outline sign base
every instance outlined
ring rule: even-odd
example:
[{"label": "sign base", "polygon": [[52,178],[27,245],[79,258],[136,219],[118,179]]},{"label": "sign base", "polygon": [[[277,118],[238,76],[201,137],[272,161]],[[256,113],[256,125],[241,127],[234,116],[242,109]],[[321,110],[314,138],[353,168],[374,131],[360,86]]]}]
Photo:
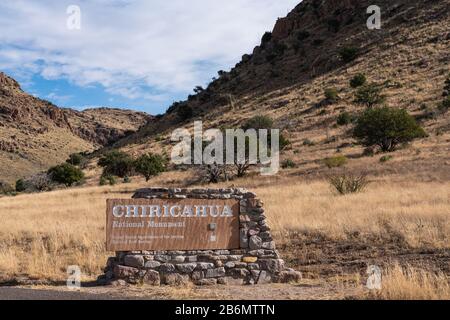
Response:
[{"label": "sign base", "polygon": [[[256,194],[240,188],[218,189],[179,189],[151,188],[138,190],[134,195],[132,199],[183,199],[234,200],[239,202],[239,249],[215,250],[125,251],[116,252],[115,256],[108,259],[104,275],[100,276],[98,280],[100,284],[128,284],[167,285],[182,286],[190,282],[199,285],[234,284],[240,285],[296,282],[301,279],[301,273],[286,267],[277,250],[267,223],[262,201],[257,198]],[[213,237],[217,226],[213,223],[209,223],[208,227]]]}]

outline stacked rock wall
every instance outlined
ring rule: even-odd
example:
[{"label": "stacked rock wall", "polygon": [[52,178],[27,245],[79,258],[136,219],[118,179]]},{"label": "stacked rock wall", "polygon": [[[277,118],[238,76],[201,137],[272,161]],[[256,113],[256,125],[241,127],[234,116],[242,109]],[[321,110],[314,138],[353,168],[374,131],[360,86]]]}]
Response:
[{"label": "stacked rock wall", "polygon": [[155,251],[117,252],[115,257],[109,257],[105,273],[99,280],[104,283],[119,282],[135,284],[141,283],[152,285],[181,285],[191,282],[198,285],[233,284],[261,284],[275,282],[285,282],[298,281],[301,276],[299,272],[286,268],[277,250],[268,225],[266,219],[263,203],[255,194],[244,189],[177,189],[154,188],[138,190],[132,198],[139,199],[162,199],[166,198],[189,199],[235,199],[239,201],[240,205],[239,221],[240,225],[240,248],[232,250]]}]

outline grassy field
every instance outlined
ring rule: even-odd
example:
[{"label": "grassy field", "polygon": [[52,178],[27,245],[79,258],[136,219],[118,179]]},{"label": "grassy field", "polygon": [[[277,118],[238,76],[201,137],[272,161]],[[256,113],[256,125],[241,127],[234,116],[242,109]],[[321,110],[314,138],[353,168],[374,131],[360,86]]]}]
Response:
[{"label": "grassy field", "polygon": [[[449,297],[448,275],[450,270],[444,268],[450,247],[450,183],[430,182],[404,182],[394,183],[384,180],[373,182],[364,193],[346,196],[337,196],[326,181],[301,182],[291,178],[256,181],[250,178],[239,182],[255,191],[265,203],[269,220],[282,254],[290,265],[304,272],[305,278],[335,281],[340,277],[356,279],[364,272],[364,266],[351,269],[338,264],[352,257],[361,260],[358,254],[363,251],[356,246],[365,243],[376,249],[382,249],[382,254],[361,257],[369,263],[375,261],[386,267],[386,287],[377,298],[430,298]],[[63,281],[66,277],[66,268],[70,265],[80,265],[86,281],[95,279],[102,271],[109,253],[105,252],[105,199],[110,198],[129,198],[134,190],[146,184],[139,182],[111,187],[93,187],[56,191],[48,193],[24,195],[0,199],[0,277],[5,281],[21,277],[54,281]],[[415,259],[409,260],[400,259],[401,268],[395,257],[406,251],[413,257],[424,250],[432,253],[430,262]],[[176,173],[167,173],[152,183],[157,186],[160,181],[171,181],[176,184],[181,177]],[[426,283],[426,293],[417,289]],[[357,286],[362,284],[361,278],[352,284]],[[342,251],[341,244],[347,244],[346,250]],[[329,257],[338,261],[330,264]],[[383,256],[389,256],[389,260],[382,260]],[[371,252],[366,248],[363,252]],[[408,265],[412,261],[414,266]]]}]

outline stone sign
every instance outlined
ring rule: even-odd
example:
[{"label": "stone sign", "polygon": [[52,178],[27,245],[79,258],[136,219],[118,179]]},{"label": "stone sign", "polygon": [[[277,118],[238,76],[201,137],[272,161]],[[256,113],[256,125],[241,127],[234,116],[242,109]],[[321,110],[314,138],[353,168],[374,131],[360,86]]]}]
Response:
[{"label": "stone sign", "polygon": [[108,259],[105,274],[99,277],[99,284],[110,284],[184,285],[190,282],[199,285],[232,284],[257,284],[298,281],[301,277],[300,273],[286,267],[277,250],[265,214],[263,203],[255,194],[244,189],[235,188],[223,189],[181,189],[152,188],[138,190],[130,200],[109,200],[107,204],[107,248],[112,251],[116,251],[116,255]]}]

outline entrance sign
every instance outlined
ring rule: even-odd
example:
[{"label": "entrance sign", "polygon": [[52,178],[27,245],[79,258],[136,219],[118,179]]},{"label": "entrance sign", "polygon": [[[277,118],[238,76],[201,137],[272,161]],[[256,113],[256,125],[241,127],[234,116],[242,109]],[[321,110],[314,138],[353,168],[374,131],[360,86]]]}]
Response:
[{"label": "entrance sign", "polygon": [[235,199],[231,200],[216,199],[113,199],[107,201],[106,243],[108,251],[197,250],[238,249],[240,245],[239,208],[239,201]]}]

